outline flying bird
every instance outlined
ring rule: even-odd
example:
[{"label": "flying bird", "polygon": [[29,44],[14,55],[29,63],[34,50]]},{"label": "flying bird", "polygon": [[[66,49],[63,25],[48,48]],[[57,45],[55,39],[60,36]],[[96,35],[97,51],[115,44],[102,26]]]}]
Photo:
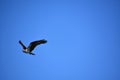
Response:
[{"label": "flying bird", "polygon": [[43,39],[41,40],[39,40],[31,42],[27,48],[21,41],[20,39],[19,42],[23,49],[22,51],[27,54],[36,55],[33,53],[32,52],[37,45],[43,44],[47,43],[47,40]]}]

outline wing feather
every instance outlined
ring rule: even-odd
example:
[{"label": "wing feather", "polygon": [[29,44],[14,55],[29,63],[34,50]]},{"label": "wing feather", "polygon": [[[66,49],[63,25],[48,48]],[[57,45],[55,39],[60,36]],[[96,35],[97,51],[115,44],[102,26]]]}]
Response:
[{"label": "wing feather", "polygon": [[26,47],[20,40],[19,42],[20,44],[23,48],[24,49],[26,49]]},{"label": "wing feather", "polygon": [[30,53],[33,49],[34,51],[34,48],[38,45],[43,44],[47,42],[47,41],[43,39],[41,40],[34,41],[29,44],[28,48],[30,51]]}]

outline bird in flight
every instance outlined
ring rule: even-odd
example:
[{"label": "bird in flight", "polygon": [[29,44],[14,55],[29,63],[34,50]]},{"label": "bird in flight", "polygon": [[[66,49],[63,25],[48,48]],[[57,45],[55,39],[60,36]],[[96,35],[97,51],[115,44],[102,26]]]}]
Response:
[{"label": "bird in flight", "polygon": [[19,39],[19,42],[23,49],[23,52],[27,54],[36,55],[33,53],[32,52],[37,45],[43,44],[47,43],[47,40],[43,39],[41,40],[39,40],[31,42],[27,48]]}]

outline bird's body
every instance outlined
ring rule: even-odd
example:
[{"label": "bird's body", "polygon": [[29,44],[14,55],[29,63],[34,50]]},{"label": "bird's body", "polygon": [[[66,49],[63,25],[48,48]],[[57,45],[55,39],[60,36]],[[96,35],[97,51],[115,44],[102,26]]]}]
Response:
[{"label": "bird's body", "polygon": [[43,44],[47,42],[46,40],[42,39],[43,40],[39,40],[31,42],[27,48],[20,40],[19,42],[20,44],[23,48],[23,52],[27,54],[35,55],[36,54],[32,53],[32,49],[33,51],[34,49],[37,45]]}]

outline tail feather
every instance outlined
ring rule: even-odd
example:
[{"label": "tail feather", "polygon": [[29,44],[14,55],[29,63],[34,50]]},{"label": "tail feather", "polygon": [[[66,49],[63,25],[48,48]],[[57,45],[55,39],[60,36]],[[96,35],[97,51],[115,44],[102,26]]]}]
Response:
[{"label": "tail feather", "polygon": [[36,55],[34,53],[30,53],[30,55]]}]

